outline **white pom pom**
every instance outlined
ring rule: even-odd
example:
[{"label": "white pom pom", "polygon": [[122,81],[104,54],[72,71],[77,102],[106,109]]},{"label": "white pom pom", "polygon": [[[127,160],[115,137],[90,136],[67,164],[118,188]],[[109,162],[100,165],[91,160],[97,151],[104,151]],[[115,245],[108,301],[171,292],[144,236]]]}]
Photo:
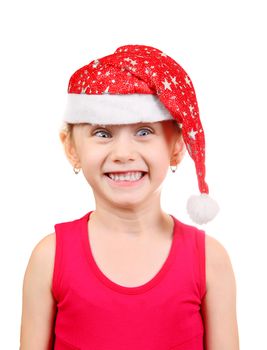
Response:
[{"label": "white pom pom", "polygon": [[195,223],[200,224],[206,223],[212,220],[217,214],[219,210],[219,207],[216,201],[212,199],[209,195],[205,193],[201,193],[200,195],[192,196],[188,199],[187,206],[187,211],[190,217]]}]

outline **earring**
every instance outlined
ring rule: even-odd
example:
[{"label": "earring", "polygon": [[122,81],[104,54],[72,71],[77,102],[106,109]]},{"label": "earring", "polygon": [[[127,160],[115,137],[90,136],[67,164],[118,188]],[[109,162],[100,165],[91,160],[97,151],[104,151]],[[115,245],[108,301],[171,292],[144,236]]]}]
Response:
[{"label": "earring", "polygon": [[173,173],[177,170],[177,165],[173,166],[174,165],[170,165],[170,168]]},{"label": "earring", "polygon": [[80,172],[80,168],[77,168],[73,167],[73,170],[76,175]]}]

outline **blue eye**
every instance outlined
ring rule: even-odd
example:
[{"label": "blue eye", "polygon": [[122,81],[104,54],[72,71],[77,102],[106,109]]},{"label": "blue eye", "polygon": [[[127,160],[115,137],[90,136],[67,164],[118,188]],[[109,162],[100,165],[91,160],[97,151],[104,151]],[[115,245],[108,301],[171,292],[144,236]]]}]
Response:
[{"label": "blue eye", "polygon": [[[103,130],[99,130],[97,131],[92,135],[100,134],[98,133],[103,133],[105,135],[109,134],[109,132]],[[105,136],[105,138],[106,138],[106,137]]]},{"label": "blue eye", "polygon": [[[147,135],[144,133],[149,132],[149,134],[153,133],[153,131],[147,128],[143,128],[141,129],[140,129],[136,132],[138,133],[142,132],[143,133],[139,135],[142,136],[144,135],[145,136]],[[98,134],[107,135],[111,135],[110,132],[109,132],[105,130],[98,130],[93,133],[94,136]],[[104,138],[110,137],[108,136],[106,137],[105,135]]]},{"label": "blue eye", "polygon": [[144,129],[141,129],[137,132],[141,131],[146,130],[144,131],[149,131],[149,133],[153,133],[152,132],[151,130],[147,128],[142,128]]}]

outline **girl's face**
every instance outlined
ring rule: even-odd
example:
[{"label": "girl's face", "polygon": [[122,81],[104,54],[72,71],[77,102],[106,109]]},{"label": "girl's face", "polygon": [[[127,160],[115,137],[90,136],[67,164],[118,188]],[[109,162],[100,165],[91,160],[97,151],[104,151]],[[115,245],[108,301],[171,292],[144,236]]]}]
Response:
[{"label": "girl's face", "polygon": [[[151,123],[141,123],[121,125],[102,125],[80,124],[75,125],[73,129],[73,137],[74,143],[66,148],[66,152],[73,166],[77,167],[81,167],[87,181],[90,185],[94,193],[96,204],[109,205],[126,208],[133,208],[146,203],[151,204],[154,198],[159,198],[162,183],[165,178],[170,165],[174,165],[180,162],[184,149],[184,144],[182,138],[173,124],[171,120]],[[145,173],[140,180],[130,181],[117,181],[110,178],[110,174],[122,173],[128,172]]]}]

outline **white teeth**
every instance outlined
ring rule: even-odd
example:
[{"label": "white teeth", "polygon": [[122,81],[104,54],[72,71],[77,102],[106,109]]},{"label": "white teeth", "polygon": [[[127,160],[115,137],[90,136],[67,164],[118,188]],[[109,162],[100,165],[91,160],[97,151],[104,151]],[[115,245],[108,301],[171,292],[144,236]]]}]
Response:
[{"label": "white teeth", "polygon": [[142,172],[129,172],[131,173],[119,174],[115,174],[109,173],[108,176],[112,179],[116,181],[135,181],[139,180],[142,176]]}]

